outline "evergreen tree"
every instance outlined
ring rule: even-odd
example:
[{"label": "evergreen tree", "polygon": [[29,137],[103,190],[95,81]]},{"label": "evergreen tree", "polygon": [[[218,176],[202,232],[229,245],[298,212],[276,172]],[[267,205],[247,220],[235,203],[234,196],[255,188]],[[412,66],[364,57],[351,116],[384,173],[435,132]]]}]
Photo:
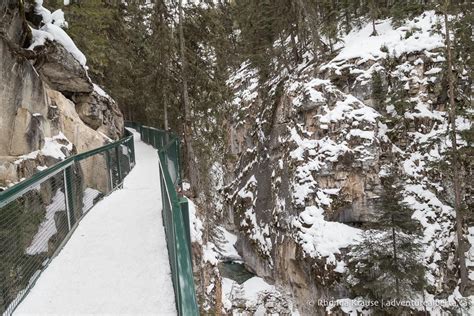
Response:
[{"label": "evergreen tree", "polygon": [[271,66],[271,60],[280,56],[279,52],[275,50],[274,44],[277,39],[281,39],[285,40],[292,35],[295,36],[295,27],[298,19],[297,14],[296,7],[292,1],[286,0],[267,0],[261,1],[245,0],[235,1],[233,8],[233,16],[240,31],[240,53],[244,59],[248,59],[252,62],[253,66],[259,70],[261,79],[266,80],[272,71]]},{"label": "evergreen tree", "polygon": [[192,164],[195,162],[196,156],[194,152],[194,144],[192,140],[192,115],[191,102],[189,97],[188,84],[188,76],[187,71],[188,61],[186,53],[186,44],[184,34],[184,18],[183,1],[179,0],[178,8],[179,20],[178,24],[179,38],[179,56],[181,67],[181,82],[182,94],[181,94],[184,113],[184,118],[183,127],[186,159],[188,166],[187,170],[188,170],[189,177],[192,190],[196,190],[199,186],[199,174]]},{"label": "evergreen tree", "polygon": [[375,20],[379,17],[379,8],[377,2],[376,4],[376,0],[370,0],[369,3],[370,17],[371,15],[372,24],[373,32],[372,30],[371,36],[377,36],[378,34],[376,30]]},{"label": "evergreen tree", "polygon": [[144,88],[148,90],[147,92],[148,96],[145,107],[146,115],[151,125],[161,127],[166,130],[173,126],[179,126],[180,108],[180,104],[179,99],[175,97],[180,95],[178,83],[180,80],[178,73],[177,50],[173,16],[172,14],[173,6],[163,1],[158,1],[149,10],[149,35],[145,44],[146,56],[142,63],[144,64],[142,79]]},{"label": "evergreen tree", "polygon": [[387,9],[389,10],[389,14],[392,18],[392,22],[393,22],[395,26],[399,26],[404,19],[414,17],[412,16],[420,15],[423,11],[433,9],[436,0],[435,1],[405,0],[398,0],[393,2]]},{"label": "evergreen tree", "polygon": [[[451,142],[450,162],[454,197],[453,205],[456,216],[455,222],[456,232],[456,252],[458,264],[460,281],[459,288],[460,293],[464,295],[470,282],[469,279],[465,253],[468,249],[464,235],[465,227],[465,207],[464,190],[462,180],[462,173],[461,146],[458,142],[458,129],[456,121],[462,109],[463,92],[460,88],[458,72],[462,74],[466,70],[459,72],[460,68],[459,61],[463,62],[462,53],[457,56],[453,52],[453,46],[456,46],[456,39],[451,39],[453,27],[450,22],[448,16],[450,8],[452,10],[450,0],[445,0],[441,6],[443,10],[445,29],[445,36],[447,67],[447,76],[449,103],[449,121],[450,129],[449,134]],[[456,14],[456,20],[458,11],[453,13]]]},{"label": "evergreen tree", "polygon": [[79,2],[75,2],[62,8],[65,12],[69,27],[67,31],[69,35],[73,38],[77,46],[87,55],[90,74],[96,82],[103,84],[105,82],[108,68],[111,68],[115,61],[116,56],[113,45],[114,38],[121,29],[117,6],[107,4],[100,0],[86,0]]},{"label": "evergreen tree", "polygon": [[[416,299],[422,293],[425,283],[425,269],[421,257],[421,245],[419,239],[419,225],[411,219],[412,211],[403,201],[402,188],[397,182],[397,175],[393,172],[382,179],[383,191],[380,198],[379,214],[370,228],[363,233],[361,242],[352,248],[348,265],[348,281],[354,295],[371,300],[383,301]],[[388,311],[395,313],[400,308],[395,308]]]}]

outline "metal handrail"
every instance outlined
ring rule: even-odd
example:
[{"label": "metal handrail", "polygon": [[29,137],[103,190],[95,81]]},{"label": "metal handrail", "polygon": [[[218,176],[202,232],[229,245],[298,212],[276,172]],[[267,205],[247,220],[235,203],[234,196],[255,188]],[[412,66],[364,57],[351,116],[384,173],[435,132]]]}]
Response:
[{"label": "metal handrail", "polygon": [[[44,170],[37,172],[33,176],[18,183],[0,193],[0,221],[3,232],[1,236],[3,242],[11,239],[12,246],[4,250],[1,261],[5,270],[0,270],[0,277],[10,277],[5,271],[21,271],[21,276],[10,280],[10,286],[2,289],[4,297],[0,300],[0,314],[11,315],[30,290],[41,273],[62,248],[88,210],[104,196],[109,194],[121,185],[126,175],[135,165],[135,156],[133,140],[133,134],[126,130],[124,138],[98,148],[69,157]],[[97,156],[104,162],[102,166],[108,181],[93,197],[86,196],[84,184],[88,185],[81,171],[84,163],[86,168],[90,166],[86,160]],[[52,209],[54,215],[62,210],[67,223],[62,224],[55,219],[51,222],[46,222],[47,230],[41,230],[40,222],[35,222],[39,212],[44,212],[42,220],[46,219],[47,209]],[[62,203],[52,202],[52,196],[48,201],[48,193],[63,196]],[[49,229],[59,234],[55,238],[47,233]],[[118,149],[123,146],[127,146],[127,152]],[[27,235],[18,237],[16,232]],[[39,245],[32,242],[40,239]],[[24,245],[25,237],[29,244]],[[40,260],[41,264],[36,264],[36,260]],[[53,245],[48,243],[53,239]],[[21,218],[22,214],[29,214]],[[34,198],[36,195],[40,200]]]},{"label": "metal handrail", "polygon": [[133,139],[133,135],[129,132],[125,131],[128,136],[120,140],[92,150],[69,157],[58,163],[44,170],[40,171],[29,178],[24,180],[5,190],[0,192],[0,208],[12,201],[39,184],[56,175],[74,163],[85,159],[111,149],[115,148],[120,145]]},{"label": "metal handrail", "polygon": [[[125,126],[135,128],[140,132],[143,141],[153,146],[158,151],[160,170],[161,193],[163,204],[163,214],[166,236],[177,310],[179,315],[199,315],[193,275],[188,206],[188,201],[177,193],[176,186],[181,183],[180,139],[176,134],[155,128],[127,121]],[[75,165],[86,159],[96,155],[105,154],[107,172],[109,179],[109,194],[121,184],[125,176],[122,169],[120,146],[125,145],[129,146],[130,156],[125,165],[129,164],[125,172],[131,170],[135,164],[135,154],[133,144],[133,134],[126,129],[126,137],[120,140],[92,150],[69,157],[49,168],[38,172],[28,179],[24,180],[0,193],[0,215],[12,205],[28,198],[28,192],[49,180],[55,182],[55,177],[63,173],[61,187],[56,187],[56,192],[63,189],[65,198],[65,206],[68,222],[65,229],[66,235],[61,241],[61,245],[54,249],[54,255],[48,255],[48,261],[41,267],[43,272],[47,264],[57,253],[68,239],[83,216],[78,216],[73,213],[82,206],[76,203],[78,185],[71,180],[78,176],[73,173]],[[6,309],[6,314],[9,315],[23,299],[40,274],[36,272],[34,276],[28,275],[29,283],[10,304]],[[112,157],[115,157],[116,165],[112,166]],[[26,204],[19,207],[27,208]],[[171,161],[174,166],[169,166]]]},{"label": "metal handrail", "polygon": [[[158,151],[160,167],[160,178],[163,209],[163,221],[165,228],[169,258],[175,295],[175,299],[178,315],[185,316],[199,315],[199,308],[197,302],[193,275],[191,243],[189,222],[188,205],[188,200],[178,194],[176,187],[181,181],[180,146],[180,139],[176,134],[148,126],[144,126],[138,123],[132,122],[126,122],[127,126],[137,129],[142,136],[142,141],[151,145]],[[173,169],[176,178],[174,182],[168,161],[172,161],[176,170]]]}]

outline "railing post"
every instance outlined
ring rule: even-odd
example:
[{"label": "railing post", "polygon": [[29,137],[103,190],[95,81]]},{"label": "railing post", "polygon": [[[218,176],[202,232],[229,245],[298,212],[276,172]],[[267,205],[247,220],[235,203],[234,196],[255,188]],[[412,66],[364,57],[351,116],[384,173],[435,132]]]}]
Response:
[{"label": "railing post", "polygon": [[182,189],[182,181],[181,168],[181,164],[180,149],[179,138],[176,137],[175,142],[176,149],[177,171],[178,184],[180,185],[181,191]]},{"label": "railing post", "polygon": [[66,201],[66,205],[69,230],[70,230],[75,223],[75,219],[74,212],[75,208],[74,197],[74,191],[72,179],[72,166],[68,166],[64,171],[64,182]]},{"label": "railing post", "polygon": [[190,258],[192,258],[191,241],[190,229],[189,214],[189,206],[188,201],[186,198],[182,197],[179,202],[180,208],[182,215],[186,236]]},{"label": "railing post", "polygon": [[114,188],[113,181],[113,177],[111,165],[111,158],[109,150],[107,150],[105,151],[106,155],[107,173],[108,173],[109,191],[111,193]]},{"label": "railing post", "polygon": [[117,162],[118,175],[119,179],[119,183],[122,182],[122,172],[120,160],[120,150],[119,150],[121,145],[120,145],[116,147],[115,146],[115,150]]},{"label": "railing post", "polygon": [[134,144],[133,137],[129,142],[130,147],[131,151],[131,155],[133,164],[134,167],[136,164],[135,148]]}]

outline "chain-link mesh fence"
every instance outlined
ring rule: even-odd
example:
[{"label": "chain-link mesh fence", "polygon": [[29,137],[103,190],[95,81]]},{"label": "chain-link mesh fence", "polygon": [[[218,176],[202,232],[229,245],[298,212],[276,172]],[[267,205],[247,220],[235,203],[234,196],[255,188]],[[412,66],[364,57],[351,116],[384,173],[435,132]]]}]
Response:
[{"label": "chain-link mesh fence", "polygon": [[163,213],[163,220],[167,242],[168,251],[177,308],[179,315],[199,315],[199,310],[196,298],[192,267],[192,262],[188,207],[187,200],[178,196],[178,187],[181,183],[180,144],[179,138],[175,134],[131,122],[127,122],[127,126],[134,128],[140,132],[142,140],[146,143],[151,145],[158,150],[160,162],[160,178]]},{"label": "chain-link mesh fence", "polygon": [[[43,171],[5,191],[0,193],[0,312],[9,316],[32,285],[40,273],[66,241],[82,217],[100,200],[119,186],[135,164],[134,138],[130,135],[123,139],[92,151],[69,158],[48,169]],[[198,315],[198,309],[195,294],[192,267],[187,200],[178,196],[178,187],[181,183],[180,145],[179,138],[171,133],[134,123],[126,124],[140,132],[143,141],[158,149],[160,160],[160,177],[163,206],[163,216],[178,313],[182,315]]]},{"label": "chain-link mesh fence", "polygon": [[66,241],[82,217],[101,199],[120,185],[135,163],[135,156],[133,144],[133,136],[129,134],[126,138],[100,148],[68,158],[52,167],[37,173],[32,177],[0,193],[0,313],[10,315],[44,268]]}]

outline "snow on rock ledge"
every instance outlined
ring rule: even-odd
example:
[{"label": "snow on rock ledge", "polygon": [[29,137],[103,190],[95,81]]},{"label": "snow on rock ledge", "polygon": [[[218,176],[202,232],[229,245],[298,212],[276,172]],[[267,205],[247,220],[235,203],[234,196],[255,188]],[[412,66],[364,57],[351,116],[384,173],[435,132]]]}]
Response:
[{"label": "snow on rock ledge", "polygon": [[36,62],[35,67],[49,85],[56,90],[63,92],[76,93],[89,93],[93,91],[93,86],[87,73],[86,58],[84,54],[79,50],[73,41],[61,27],[67,27],[67,23],[64,18],[64,12],[60,9],[52,13],[47,9],[42,6],[43,0],[36,0],[33,10],[33,14],[40,17],[43,24],[38,30],[31,27],[32,41],[28,49],[33,50],[37,56],[41,56],[41,62]]},{"label": "snow on rock ledge", "polygon": [[222,278],[222,298],[224,309],[230,312],[234,315],[245,315],[249,314],[254,315],[299,315],[298,311],[294,306],[291,300],[280,289],[273,285],[268,284],[265,280],[259,277],[253,277],[241,284],[227,278]]},{"label": "snow on rock ledge", "polygon": [[46,40],[56,41],[62,45],[68,52],[72,54],[77,61],[84,67],[86,64],[86,57],[77,47],[73,41],[61,27],[68,27],[67,23],[65,20],[63,11],[59,9],[52,13],[47,9],[43,7],[43,0],[35,0],[35,13],[41,16],[44,24],[39,31],[32,29],[33,42],[29,48],[29,49],[33,49],[37,46],[44,45]]},{"label": "snow on rock ledge", "polygon": [[91,93],[93,90],[93,85],[89,77],[85,68],[81,65],[79,61],[70,54],[65,47],[55,42],[46,41],[42,46],[35,46],[34,51],[38,54],[44,57],[40,63],[36,63],[35,66],[38,71],[47,83],[54,89],[62,92],[75,93]]}]

